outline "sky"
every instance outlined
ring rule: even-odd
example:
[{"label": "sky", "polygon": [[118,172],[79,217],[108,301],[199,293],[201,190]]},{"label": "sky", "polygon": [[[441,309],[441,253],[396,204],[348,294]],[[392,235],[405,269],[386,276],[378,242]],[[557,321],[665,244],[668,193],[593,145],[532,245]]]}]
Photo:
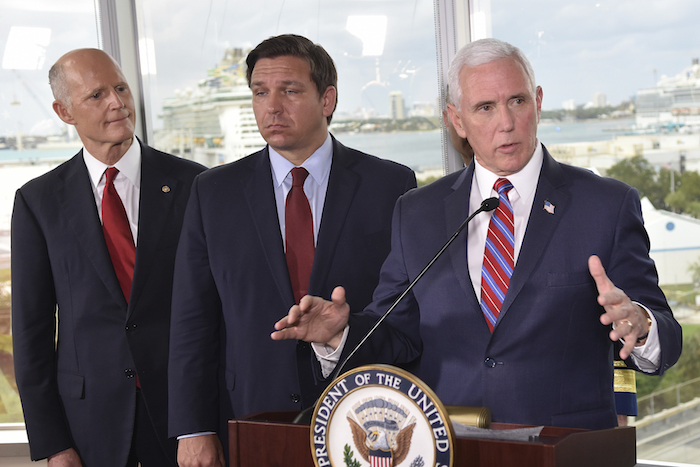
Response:
[{"label": "sky", "polygon": [[[227,47],[250,48],[269,36],[285,33],[301,34],[324,46],[335,61],[339,72],[338,113],[351,113],[363,107],[383,116],[388,113],[389,91],[401,91],[407,104],[425,102],[435,105],[438,97],[434,9],[432,0],[215,0],[196,2],[189,0],[141,0],[141,33],[154,40],[157,74],[150,76],[147,92],[153,115],[159,114],[162,100],[188,88],[195,88],[209,68],[216,66]],[[490,6],[492,35],[520,47],[532,62],[538,83],[544,90],[543,109],[561,108],[563,102],[572,99],[579,105],[592,101],[594,92],[602,92],[613,105],[630,98],[640,89],[650,87],[663,75],[674,76],[690,65],[693,58],[700,57],[700,37],[697,33],[700,5],[697,0],[527,0],[482,0],[480,4]],[[50,28],[50,41],[43,47],[44,57],[39,70],[0,69],[0,136],[17,134],[45,134],[59,129],[59,121],[51,109],[52,98],[47,82],[48,67],[62,54],[75,47],[97,47],[97,29],[92,0],[0,0],[0,53],[5,58],[11,26]],[[385,40],[382,56],[362,56],[362,41],[346,29],[348,15],[387,16]]]}]

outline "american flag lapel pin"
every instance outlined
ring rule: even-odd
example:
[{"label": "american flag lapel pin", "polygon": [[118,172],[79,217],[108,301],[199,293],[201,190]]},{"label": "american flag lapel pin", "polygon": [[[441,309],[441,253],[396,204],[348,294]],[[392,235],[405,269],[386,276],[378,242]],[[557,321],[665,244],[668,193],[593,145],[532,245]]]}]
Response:
[{"label": "american flag lapel pin", "polygon": [[550,214],[552,214],[553,215],[555,210],[555,206],[550,202],[551,201],[545,200],[543,209]]}]

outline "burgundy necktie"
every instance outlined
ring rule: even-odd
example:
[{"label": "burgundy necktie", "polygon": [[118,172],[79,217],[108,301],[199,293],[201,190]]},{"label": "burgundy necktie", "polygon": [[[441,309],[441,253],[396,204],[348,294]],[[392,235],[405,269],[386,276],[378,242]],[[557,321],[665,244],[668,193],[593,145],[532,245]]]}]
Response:
[{"label": "burgundy necktie", "polygon": [[112,166],[105,171],[106,181],[102,199],[102,215],[104,236],[114,269],[127,303],[129,302],[135,263],[135,245],[125,209],[113,183],[114,179],[120,171]]},{"label": "burgundy necktie", "polygon": [[486,242],[482,270],[481,293],[481,307],[491,332],[492,333],[507,291],[514,266],[514,222],[512,206],[508,197],[508,191],[514,187],[506,178],[499,178],[493,187],[498,193],[500,202],[490,221]]},{"label": "burgundy necktie", "polygon": [[309,173],[305,169],[297,167],[291,170],[293,180],[292,187],[287,196],[285,210],[286,259],[295,300],[297,304],[303,296],[307,294],[314,256],[314,238],[312,214],[308,200],[303,189],[304,182]]}]

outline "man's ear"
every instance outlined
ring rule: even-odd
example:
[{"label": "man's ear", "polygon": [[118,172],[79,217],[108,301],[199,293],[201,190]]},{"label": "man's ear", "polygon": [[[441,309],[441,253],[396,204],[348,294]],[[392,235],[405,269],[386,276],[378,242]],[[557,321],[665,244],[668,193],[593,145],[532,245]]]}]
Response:
[{"label": "man's ear", "polygon": [[326,117],[332,115],[335,109],[337,96],[337,91],[335,87],[331,85],[327,87],[325,92],[321,97],[323,101],[323,115]]},{"label": "man's ear", "polygon": [[68,123],[66,124],[74,125],[75,122],[72,115],[72,111],[61,101],[55,100],[52,105],[55,112],[63,122]]},{"label": "man's ear", "polygon": [[465,130],[462,124],[459,112],[453,104],[447,104],[447,108],[449,115],[451,121],[458,135],[462,138],[467,139],[467,135]]}]

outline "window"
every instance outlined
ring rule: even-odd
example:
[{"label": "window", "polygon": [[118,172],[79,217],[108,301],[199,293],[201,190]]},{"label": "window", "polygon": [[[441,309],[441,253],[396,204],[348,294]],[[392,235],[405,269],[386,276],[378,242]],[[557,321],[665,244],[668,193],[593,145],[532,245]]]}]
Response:
[{"label": "window", "polygon": [[245,81],[245,57],[250,49],[266,38],[283,33],[300,34],[323,46],[334,59],[338,73],[338,104],[330,131],[344,144],[384,158],[396,160],[424,173],[442,172],[441,133],[433,2],[429,0],[346,1],[273,0],[264,4],[217,1],[202,3],[183,1],[141,0],[139,9],[142,26],[141,54],[148,54],[149,72],[146,78],[154,145],[160,149],[193,158],[209,166],[237,159],[263,147],[265,143],[259,135],[250,104],[250,92]]},{"label": "window", "polygon": [[81,146],[74,131],[62,123],[51,109],[52,96],[48,83],[48,68],[62,55],[69,50],[80,47],[99,47],[97,21],[94,0],[38,0],[23,2],[3,0],[0,4],[0,51],[1,55],[0,81],[0,423],[24,422],[14,377],[10,315],[10,272],[9,241],[10,219],[15,190],[27,181],[41,174],[75,154]]}]

